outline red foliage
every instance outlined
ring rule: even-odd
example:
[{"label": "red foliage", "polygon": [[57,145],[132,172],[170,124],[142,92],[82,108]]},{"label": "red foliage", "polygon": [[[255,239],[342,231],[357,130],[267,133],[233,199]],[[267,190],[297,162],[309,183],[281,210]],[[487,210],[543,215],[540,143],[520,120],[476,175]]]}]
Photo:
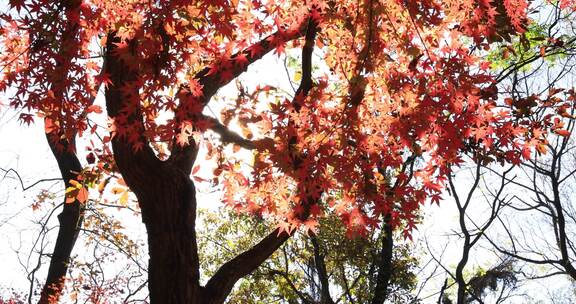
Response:
[{"label": "red foliage", "polygon": [[[552,125],[555,133],[566,137],[566,132],[548,117],[543,121],[532,120],[528,111],[533,104],[506,105],[499,102],[494,79],[486,69],[489,65],[471,51],[472,47],[488,45],[524,31],[528,2],[503,0],[457,1],[263,1],[258,0],[178,1],[55,1],[10,1],[12,12],[2,15],[1,92],[11,87],[9,105],[23,112],[20,117],[24,124],[32,123],[34,114],[45,117],[47,133],[58,132],[69,138],[88,128],[87,114],[102,112],[93,102],[100,85],[115,86],[107,72],[102,70],[101,50],[109,39],[119,39],[114,52],[138,77],[121,88],[129,102],[111,121],[111,135],[132,142],[135,151],[153,146],[159,158],[164,159],[174,150],[194,143],[193,136],[219,127],[201,114],[217,89],[234,79],[265,54],[274,51],[278,56],[301,47],[306,25],[319,25],[318,37],[312,43],[323,57],[323,64],[330,73],[315,76],[307,91],[290,100],[285,94],[278,102],[267,97],[281,92],[265,85],[252,92],[242,91],[235,103],[223,110],[224,127],[235,117],[245,138],[235,147],[252,147],[254,162],[250,168],[224,152],[217,142],[207,142],[208,154],[217,164],[215,181],[225,186],[225,202],[240,211],[260,214],[276,219],[284,229],[289,231],[302,224],[311,229],[316,227],[315,219],[327,210],[338,213],[352,232],[361,232],[378,224],[382,214],[391,214],[393,223],[404,222],[413,228],[418,207],[428,199],[438,203],[451,165],[461,164],[463,154],[468,153],[482,162],[499,161],[517,163],[534,148],[545,144],[547,131]],[[102,148],[98,161],[109,159],[109,148]],[[464,45],[465,36],[474,38],[475,45]],[[91,152],[88,163],[96,161]]]}]

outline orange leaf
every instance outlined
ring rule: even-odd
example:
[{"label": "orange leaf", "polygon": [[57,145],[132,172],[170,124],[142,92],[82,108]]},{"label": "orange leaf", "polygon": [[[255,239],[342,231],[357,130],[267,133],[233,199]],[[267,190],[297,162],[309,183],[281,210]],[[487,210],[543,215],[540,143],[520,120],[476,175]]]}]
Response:
[{"label": "orange leaf", "polygon": [[567,130],[563,129],[558,129],[553,132],[561,136],[566,137],[570,136],[571,132]]},{"label": "orange leaf", "polygon": [[44,120],[45,124],[45,133],[49,134],[58,129],[56,123],[55,125],[52,119],[48,118],[47,118]]},{"label": "orange leaf", "polygon": [[114,194],[118,194],[126,191],[125,190],[125,189],[121,187],[113,187],[111,190],[112,193]]},{"label": "orange leaf", "polygon": [[90,106],[86,109],[88,114],[89,113],[94,112],[94,113],[101,114],[103,112],[101,107],[98,105],[92,105]]},{"label": "orange leaf", "polygon": [[88,199],[89,193],[87,189],[87,188],[82,187],[84,188],[79,189],[77,196],[76,194],[76,199],[81,203],[85,203]]}]

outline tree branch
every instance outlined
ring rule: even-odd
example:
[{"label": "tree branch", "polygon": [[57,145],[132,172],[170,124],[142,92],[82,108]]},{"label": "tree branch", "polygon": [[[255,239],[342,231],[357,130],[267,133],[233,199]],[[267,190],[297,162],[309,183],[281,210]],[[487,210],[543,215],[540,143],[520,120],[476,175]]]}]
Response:
[{"label": "tree branch", "polygon": [[268,273],[271,275],[279,275],[283,277],[286,281],[288,285],[297,296],[299,297],[303,304],[315,304],[311,299],[310,295],[304,294],[297,288],[289,277],[287,273],[282,271],[271,269]]},{"label": "tree branch", "polygon": [[[307,28],[309,18],[305,18],[304,21],[300,21],[296,26],[286,30],[279,30],[275,33],[270,35],[242,51],[235,54],[225,61],[216,62],[197,73],[194,78],[202,88],[202,95],[199,97],[193,97],[189,89],[182,85],[177,95],[185,98],[189,98],[201,103],[203,107],[209,103],[212,97],[220,88],[224,86],[247,70],[249,66],[280,45],[299,38],[303,36]],[[189,155],[195,155],[196,146],[192,142],[189,146],[183,147],[175,146],[169,159],[170,162],[183,162],[186,167],[192,167],[193,162],[188,161],[193,158]],[[183,113],[185,110],[182,104],[176,110],[176,117],[188,117],[195,113]],[[238,139],[233,137],[229,137],[226,139]],[[245,143],[245,146],[250,146]]]},{"label": "tree branch", "polygon": [[318,275],[320,282],[321,294],[321,298],[320,303],[325,304],[333,304],[334,302],[330,294],[330,290],[329,289],[330,285],[327,271],[325,261],[325,255],[321,254],[320,250],[320,245],[316,236],[312,235],[311,234],[310,239],[313,246],[314,258],[314,262]]},{"label": "tree branch", "polygon": [[209,122],[210,126],[209,128],[216,133],[220,135],[220,139],[223,143],[228,144],[230,143],[239,145],[241,147],[250,150],[255,149],[256,147],[254,142],[248,139],[244,138],[237,133],[233,131],[231,131],[228,127],[224,125],[216,118],[203,115],[202,119],[203,119]]},{"label": "tree branch", "polygon": [[[279,229],[275,230],[250,249],[234,258],[223,265],[212,277],[205,286],[204,291],[212,300],[215,303],[222,303],[233,287],[237,280],[251,273],[258,267],[284,243],[290,236]],[[317,22],[310,16],[306,23],[306,41],[303,50],[303,57],[308,57],[308,59],[303,59],[303,75],[308,75],[308,79],[302,78],[299,90],[303,93],[302,97],[308,94],[312,83],[311,78],[311,72],[305,72],[304,69],[311,69],[311,64],[305,65],[306,60],[311,63],[311,57],[318,26]],[[309,208],[305,208],[305,211],[300,215],[301,219],[306,219],[309,214]],[[311,206],[311,202],[306,197],[305,205],[307,207]],[[271,51],[272,47],[270,42],[266,42],[264,46],[268,46]]]},{"label": "tree branch", "polygon": [[138,192],[147,186],[147,182],[140,182],[142,175],[152,177],[161,169],[161,162],[156,156],[144,134],[145,127],[142,118],[138,79],[138,72],[119,57],[119,52],[129,52],[135,56],[136,41],[129,41],[124,49],[119,49],[118,44],[120,40],[115,33],[108,34],[105,56],[106,60],[104,68],[109,75],[112,83],[106,89],[105,93],[107,110],[109,115],[114,122],[115,134],[112,134],[112,146],[116,163],[128,185],[133,191]]},{"label": "tree branch", "polygon": [[281,29],[242,51],[231,56],[228,60],[221,62],[217,62],[197,73],[195,77],[202,86],[203,98],[206,105],[212,96],[221,88],[247,70],[248,66],[260,59],[265,55],[279,46],[293,40],[300,38],[305,34],[309,18],[305,18],[296,25],[286,30]]},{"label": "tree branch", "polygon": [[278,228],[268,235],[253,247],[237,256],[220,267],[216,273],[212,276],[204,288],[204,293],[206,298],[210,298],[215,303],[222,303],[228,295],[237,281],[241,278],[251,273],[257,268],[285,242],[290,236],[285,233],[281,233]]},{"label": "tree branch", "polygon": [[60,181],[64,180],[61,177],[57,178],[52,178],[40,179],[29,185],[25,186],[21,176],[20,175],[17,171],[11,168],[9,169],[0,168],[0,171],[4,172],[4,177],[3,175],[2,180],[6,178],[7,175],[11,172],[15,174],[17,179],[21,185],[22,191],[26,191],[39,184],[44,182],[55,181]]}]

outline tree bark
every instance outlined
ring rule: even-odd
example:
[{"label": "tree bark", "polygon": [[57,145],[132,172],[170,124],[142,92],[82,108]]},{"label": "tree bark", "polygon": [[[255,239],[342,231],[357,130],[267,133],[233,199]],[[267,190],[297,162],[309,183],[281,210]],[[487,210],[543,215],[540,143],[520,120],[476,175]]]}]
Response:
[{"label": "tree bark", "polygon": [[335,304],[331,296],[329,286],[330,288],[329,277],[325,262],[325,255],[321,251],[320,245],[316,236],[312,235],[311,234],[310,239],[313,246],[314,258],[314,262],[320,282],[321,292],[320,304]]},{"label": "tree bark", "polygon": [[[286,234],[281,234],[275,230],[250,249],[224,264],[207,283],[205,287],[199,285],[199,263],[195,230],[196,208],[195,187],[189,176],[197,154],[197,145],[191,137],[189,146],[183,148],[176,146],[168,160],[162,161],[157,158],[144,134],[145,128],[143,123],[139,92],[139,78],[138,63],[134,62],[130,65],[119,58],[119,51],[132,52],[132,57],[136,58],[137,37],[127,42],[126,49],[118,50],[117,44],[121,40],[113,33],[109,33],[107,41],[104,71],[110,75],[111,84],[106,88],[105,96],[108,113],[114,123],[117,131],[130,130],[130,140],[117,132],[111,136],[115,162],[126,183],[137,197],[142,213],[142,219],[147,229],[150,260],[148,285],[151,303],[181,304],[220,304],[224,302],[236,282],[253,271],[290,237]],[[223,86],[222,79],[215,78],[219,75],[211,75],[201,72],[197,77],[203,86],[203,103],[206,104],[219,87]],[[302,36],[305,26],[296,30],[274,34],[286,40],[292,40]],[[250,63],[255,61],[275,47],[266,39],[257,44],[264,47],[262,53],[247,58]],[[234,78],[245,70],[245,66],[233,71]],[[316,30],[315,26],[308,30],[313,39]],[[243,53],[250,54],[249,48]]]},{"label": "tree bark", "polygon": [[223,265],[203,288],[199,283],[199,264],[195,229],[196,209],[195,187],[189,177],[191,169],[196,157],[197,148],[194,142],[175,157],[171,158],[167,161],[159,161],[143,136],[144,128],[138,99],[138,88],[130,85],[137,81],[137,73],[126,66],[115,53],[117,38],[111,33],[108,40],[106,59],[106,72],[111,75],[112,84],[106,90],[106,101],[108,112],[111,118],[126,123],[115,127],[121,128],[128,126],[139,130],[142,142],[146,143],[138,150],[125,138],[113,136],[112,145],[116,164],[126,183],[137,197],[142,213],[142,219],[147,229],[150,260],[149,261],[148,285],[151,303],[219,304],[224,302],[237,280],[253,271],[280,246],[286,241],[288,235],[278,235],[278,231],[272,232],[257,245]]},{"label": "tree bark", "polygon": [[147,229],[149,252],[149,287],[151,303],[203,303],[198,297],[200,289],[199,280],[199,264],[195,231],[196,205],[195,190],[192,181],[180,171],[174,173],[164,174],[162,180],[143,180],[151,187],[136,193],[142,210],[143,221]]},{"label": "tree bark", "polygon": [[[67,272],[71,253],[77,239],[79,231],[83,221],[83,206],[79,201],[75,200],[71,203],[64,203],[63,209],[62,213],[57,216],[60,224],[57,238],[51,258],[47,278],[42,290],[39,304],[57,303],[64,287],[66,272]],[[62,150],[57,147],[55,142],[46,135],[51,149],[57,161],[66,188],[72,186],[69,181],[77,178],[77,173],[81,171],[82,167],[79,160],[75,154],[70,150],[70,144],[63,140],[60,143]],[[74,147],[74,142],[71,146]]]},{"label": "tree bark", "polygon": [[[139,87],[133,84],[138,78],[138,72],[126,65],[119,57],[114,43],[119,41],[113,32],[108,37],[105,71],[111,75],[112,83],[105,92],[106,102],[109,116],[118,122],[117,128],[134,127],[144,146],[135,150],[134,144],[116,134],[111,140],[116,164],[126,183],[137,197],[142,213],[142,220],[147,230],[149,251],[148,284],[151,303],[183,303],[192,304],[199,303],[198,296],[200,288],[199,281],[199,268],[195,230],[196,207],[195,188],[189,177],[189,167],[180,160],[176,162],[162,162],[157,158],[145,139],[139,97]],[[187,160],[189,164],[193,163],[196,155],[196,147],[193,146]],[[135,43],[130,41],[129,48],[134,49]]]},{"label": "tree bark", "polygon": [[383,304],[386,299],[390,280],[392,273],[392,264],[393,242],[393,235],[392,226],[389,224],[390,220],[390,215],[386,215],[384,221],[384,225],[382,233],[382,241],[378,266],[378,271],[374,293],[371,304]]}]

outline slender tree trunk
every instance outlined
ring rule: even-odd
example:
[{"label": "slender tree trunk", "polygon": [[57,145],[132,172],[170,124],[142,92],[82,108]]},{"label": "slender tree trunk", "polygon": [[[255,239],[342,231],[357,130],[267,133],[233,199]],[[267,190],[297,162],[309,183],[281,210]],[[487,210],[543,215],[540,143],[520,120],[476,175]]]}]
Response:
[{"label": "slender tree trunk", "polygon": [[553,217],[553,223],[555,226],[555,232],[558,246],[559,246],[561,257],[561,264],[564,268],[566,272],[571,278],[576,280],[576,269],[572,263],[570,255],[568,251],[569,249],[569,239],[566,232],[566,222],[560,194],[560,183],[557,176],[555,174],[558,160],[555,160],[550,171],[552,189],[553,191],[553,199],[552,204],[556,211],[556,217]]},{"label": "slender tree trunk", "polygon": [[330,293],[330,285],[329,281],[328,274],[325,262],[325,256],[321,250],[317,237],[311,234],[310,239],[313,246],[314,256],[314,262],[319,278],[321,291],[321,295],[320,304],[334,304],[333,300]]},{"label": "slender tree trunk", "polygon": [[[58,215],[59,225],[58,235],[51,258],[50,264],[46,281],[41,292],[40,304],[57,303],[60,297],[63,288],[72,250],[76,242],[83,220],[83,206],[79,201],[75,200],[71,203],[64,203],[63,209],[62,213]],[[57,149],[55,142],[48,138],[48,142],[57,161],[66,188],[71,186],[70,181],[77,178],[77,172],[81,171],[82,167],[75,153],[70,152],[69,144],[63,140],[59,143],[64,150]]]},{"label": "slender tree trunk", "polygon": [[[62,293],[71,253],[75,245],[83,219],[83,204],[75,200],[71,203],[64,203],[62,214],[58,214],[59,226],[58,235],[52,255],[46,281],[43,287],[39,303],[57,303]],[[49,84],[55,96],[59,100],[65,96],[66,78],[70,66],[66,60],[74,57],[79,48],[77,37],[79,25],[72,22],[68,22],[63,33],[58,52],[59,61],[57,61],[55,70],[50,77]],[[76,155],[75,135],[70,139],[64,139],[64,133],[60,131],[55,134],[51,133],[46,135],[50,147],[57,162],[66,188],[71,186],[70,181],[77,178],[78,173],[82,171],[82,166]],[[61,3],[63,9],[78,12],[81,0],[69,0]]]},{"label": "slender tree trunk", "polygon": [[384,223],[381,248],[379,257],[378,272],[376,280],[376,285],[373,298],[371,304],[383,304],[387,297],[388,287],[392,273],[393,234],[392,227],[389,223],[390,221],[390,216],[386,215],[384,221]]},{"label": "slender tree trunk", "polygon": [[466,282],[463,275],[464,266],[465,267],[469,257],[469,242],[465,242],[464,248],[463,249],[463,253],[462,257],[457,266],[455,275],[457,284],[457,304],[462,304],[466,303]]}]

